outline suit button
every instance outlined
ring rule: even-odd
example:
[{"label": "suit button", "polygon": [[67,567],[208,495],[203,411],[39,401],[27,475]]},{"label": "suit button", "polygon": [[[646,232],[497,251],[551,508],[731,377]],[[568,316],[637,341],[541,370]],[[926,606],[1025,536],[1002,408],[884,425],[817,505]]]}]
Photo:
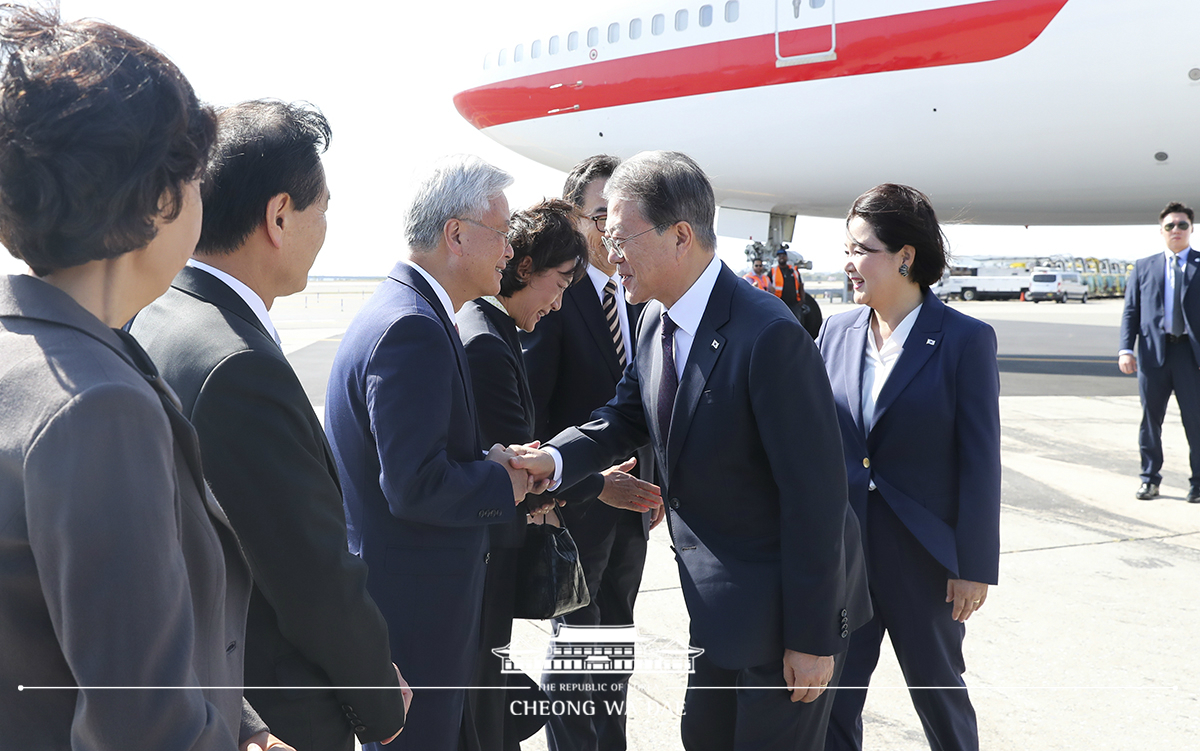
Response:
[{"label": "suit button", "polygon": [[490,552],[485,554],[485,564],[491,563],[490,562]]},{"label": "suit button", "polygon": [[842,631],[841,632],[841,638],[844,638],[842,639],[848,638],[850,632],[849,632],[848,628],[843,627]]},{"label": "suit button", "polygon": [[367,729],[365,725],[359,724],[354,727],[354,731],[357,733],[361,733],[365,731]]},{"label": "suit button", "polygon": [[862,461],[862,464],[864,468],[869,468],[870,466],[870,462],[869,458],[864,457]]},{"label": "suit button", "polygon": [[353,708],[351,705],[347,704],[342,704],[344,705],[341,705],[342,710],[347,713],[351,713],[353,712]]},{"label": "suit button", "polygon": [[678,498],[672,497],[669,501],[669,506],[673,509],[677,510],[680,506],[680,502]]},{"label": "suit button", "polygon": [[848,616],[848,612],[846,609],[842,609],[840,614],[843,619],[846,619]]}]

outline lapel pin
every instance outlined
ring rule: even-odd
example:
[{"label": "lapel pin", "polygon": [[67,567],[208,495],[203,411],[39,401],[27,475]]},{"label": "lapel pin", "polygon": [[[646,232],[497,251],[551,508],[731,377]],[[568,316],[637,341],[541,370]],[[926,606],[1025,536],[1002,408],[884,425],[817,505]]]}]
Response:
[{"label": "lapel pin", "polygon": [[712,351],[716,351],[719,347],[719,343],[718,341],[714,339],[711,343],[710,347]]},{"label": "lapel pin", "polygon": [[927,339],[926,342],[927,345],[935,345],[936,343],[934,339]]}]

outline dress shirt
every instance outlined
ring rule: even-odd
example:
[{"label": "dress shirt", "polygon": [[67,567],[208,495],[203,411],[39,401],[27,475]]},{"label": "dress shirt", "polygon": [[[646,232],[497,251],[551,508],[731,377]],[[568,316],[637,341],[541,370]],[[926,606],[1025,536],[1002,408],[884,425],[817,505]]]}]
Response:
[{"label": "dress shirt", "polygon": [[[1177,254],[1168,248],[1164,252],[1163,272],[1164,276],[1164,315],[1162,325],[1165,332],[1169,334],[1174,307],[1174,278],[1171,265],[1176,263],[1176,269],[1186,275],[1186,269],[1192,250],[1190,246]],[[1118,355],[1135,355],[1134,351],[1130,349],[1123,349],[1118,351]]]},{"label": "dress shirt", "polygon": [[615,296],[622,337],[627,355],[632,352],[631,329],[625,297],[623,293],[624,289],[618,274],[614,273],[611,277],[603,274],[604,273],[590,264],[587,268],[587,276],[595,289],[602,306],[604,298],[604,287],[610,280],[616,284],[617,291]]},{"label": "dress shirt", "polygon": [[[674,305],[665,310],[677,326],[674,336],[674,357],[676,373],[681,382],[694,337],[704,313],[722,265],[720,260],[715,254],[703,272]],[[548,446],[545,450],[553,458],[555,465],[553,480],[549,490],[555,490],[561,481],[562,469],[562,456],[556,448]]]},{"label": "dress shirt", "polygon": [[234,291],[251,309],[278,346],[282,349],[280,337],[269,316],[268,310],[262,298],[243,282],[226,272],[194,259],[188,259],[187,265],[208,273],[224,283]]},{"label": "dress shirt", "polygon": [[409,260],[404,260],[403,262],[415,269],[431,286],[444,308],[451,322],[454,326],[456,330],[458,329],[455,310],[453,308],[453,304],[448,294],[443,287],[435,278],[419,265]]},{"label": "dress shirt", "polygon": [[868,434],[874,425],[876,403],[883,387],[903,351],[906,340],[916,320],[923,305],[919,305],[909,313],[893,331],[882,347],[878,347],[873,331],[868,331],[863,363],[861,404],[864,425]]}]

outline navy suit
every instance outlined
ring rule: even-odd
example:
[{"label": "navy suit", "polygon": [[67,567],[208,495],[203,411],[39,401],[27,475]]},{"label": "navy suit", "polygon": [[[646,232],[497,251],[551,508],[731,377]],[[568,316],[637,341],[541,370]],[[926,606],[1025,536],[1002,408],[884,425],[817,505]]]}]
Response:
[{"label": "navy suit", "polygon": [[[874,618],[853,636],[842,679],[843,686],[866,686],[877,661],[883,632],[888,632],[909,686],[964,686],[961,644],[966,629],[951,617],[952,603],[945,602],[948,578],[996,584],[999,558],[1000,462],[999,383],[995,335],[990,326],[949,308],[926,290],[921,311],[876,402],[873,428],[867,433],[861,407],[863,363],[872,311],[867,306],[828,318],[816,342],[824,357],[837,408],[847,469],[850,503],[862,524]],[[933,748],[970,748],[978,746],[975,716],[964,689],[910,692]],[[866,690],[838,689],[830,724],[827,749],[861,748],[861,713]]]},{"label": "navy suit", "polygon": [[1165,264],[1163,252],[1136,261],[1127,282],[1125,304],[1122,318],[1120,348],[1136,352],[1138,363],[1138,381],[1143,410],[1139,436],[1142,481],[1156,485],[1161,484],[1162,451],[1161,430],[1171,392],[1175,392],[1190,449],[1190,483],[1193,488],[1200,486],[1200,371],[1200,341],[1197,337],[1197,328],[1200,324],[1200,293],[1193,291],[1193,280],[1200,265],[1200,254],[1189,248],[1184,282],[1183,311],[1186,341],[1169,343],[1165,327]]},{"label": "navy suit", "polygon": [[326,429],[342,480],[350,548],[368,563],[367,587],[388,623],[393,658],[420,697],[418,707],[391,748],[433,751],[457,748],[464,696],[462,689],[420,691],[421,686],[458,687],[469,685],[477,661],[480,613],[488,549],[488,524],[512,522],[516,515],[511,482],[504,468],[483,458],[467,359],[458,335],[432,288],[414,268],[399,262],[348,327],[333,364],[326,402]]},{"label": "navy suit", "polygon": [[[690,618],[692,644],[705,649],[688,686],[783,685],[782,658],[785,648],[814,655],[837,655],[847,648],[851,631],[870,617],[857,523],[847,503],[844,466],[830,390],[814,342],[779,300],[750,287],[722,264],[679,381],[670,427],[658,423],[658,393],[663,369],[661,303],[649,302],[638,326],[638,357],[626,371],[613,400],[593,413],[594,422],[565,431],[550,442],[562,452],[564,484],[626,455],[649,441],[656,452],[656,474],[669,508],[669,526]],[[688,691],[682,736],[686,749],[813,748],[821,744],[832,691],[810,704],[791,703],[785,691]]]}]

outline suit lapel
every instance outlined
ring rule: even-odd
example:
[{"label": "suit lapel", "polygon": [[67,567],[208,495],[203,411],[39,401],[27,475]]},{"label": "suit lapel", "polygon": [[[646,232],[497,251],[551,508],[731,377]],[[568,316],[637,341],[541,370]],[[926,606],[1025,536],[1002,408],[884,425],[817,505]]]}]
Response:
[{"label": "suit lapel", "polygon": [[600,300],[590,277],[586,275],[570,289],[571,297],[578,306],[584,322],[615,382],[621,378],[621,368]]},{"label": "suit lapel", "polygon": [[229,285],[206,271],[185,265],[172,282],[172,287],[192,296],[228,311],[241,318],[258,330],[274,343],[274,336],[268,332],[262,322],[245,301]]},{"label": "suit lapel", "polygon": [[680,381],[673,409],[667,456],[668,477],[678,458],[705,385],[719,356],[724,352],[726,340],[718,331],[729,320],[731,300],[734,286],[740,282],[732,272],[722,265],[697,330]]},{"label": "suit lapel", "polygon": [[931,291],[926,291],[921,310],[905,342],[903,351],[883,386],[876,404],[873,424],[878,425],[889,407],[930,358],[941,342],[941,332],[945,306]]},{"label": "suit lapel", "polygon": [[843,359],[846,364],[844,372],[844,387],[855,423],[861,434],[865,437],[866,433],[864,418],[862,412],[862,368],[870,327],[871,308],[863,306],[854,324],[845,329],[842,346],[847,355]]}]

